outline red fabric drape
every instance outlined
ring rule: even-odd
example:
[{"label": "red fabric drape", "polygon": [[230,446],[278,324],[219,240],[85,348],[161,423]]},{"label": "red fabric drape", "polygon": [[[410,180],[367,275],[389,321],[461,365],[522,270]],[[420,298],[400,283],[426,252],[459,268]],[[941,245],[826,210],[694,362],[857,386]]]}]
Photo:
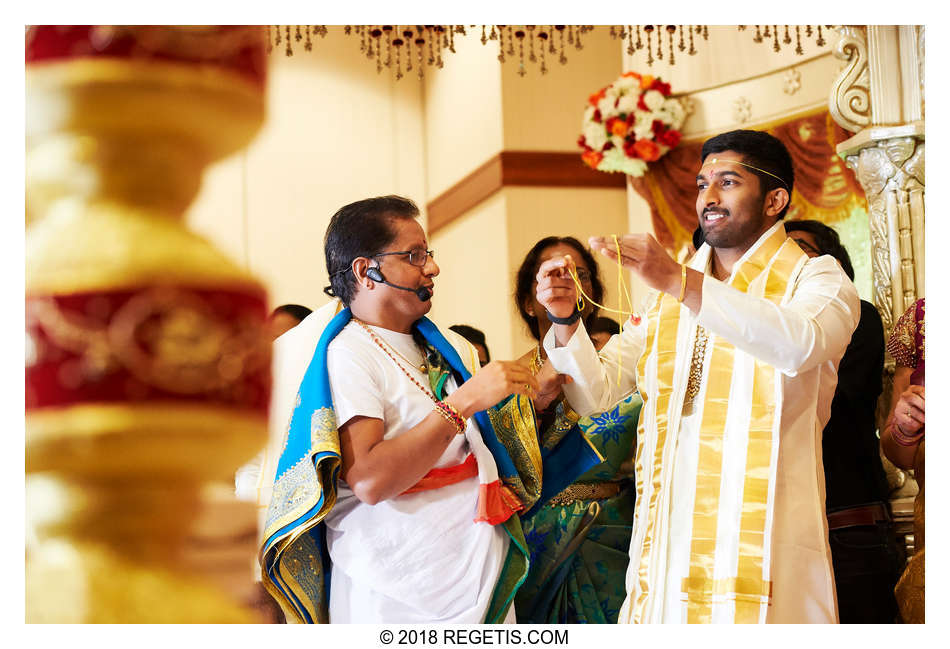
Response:
[{"label": "red fabric drape", "polygon": [[[835,146],[852,135],[835,123],[827,110],[791,119],[762,129],[777,137],[786,145],[792,157],[795,179],[791,206],[786,219],[814,219],[829,223],[847,218],[855,207],[867,207],[865,196],[853,173],[836,154]],[[633,186],[650,206],[655,234],[659,242],[675,254],[690,243],[692,234],[697,225],[695,177],[700,165],[701,141],[684,141],[660,160],[651,164],[644,177],[631,179]]]}]

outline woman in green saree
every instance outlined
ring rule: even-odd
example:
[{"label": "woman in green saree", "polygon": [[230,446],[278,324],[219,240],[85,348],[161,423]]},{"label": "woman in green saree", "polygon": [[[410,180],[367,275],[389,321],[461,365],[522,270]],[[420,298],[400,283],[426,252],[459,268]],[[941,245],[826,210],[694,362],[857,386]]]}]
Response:
[{"label": "woman in green saree", "polygon": [[[542,455],[575,426],[579,427],[605,459],[540,507],[534,507],[521,517],[530,556],[529,575],[516,596],[516,612],[519,623],[616,623],[619,610],[625,598],[625,579],[634,508],[633,457],[641,399],[635,392],[599,415],[580,417],[570,409],[560,394],[545,411],[536,412]],[[544,309],[535,299],[535,278],[540,264],[554,256],[570,254],[576,262],[577,273],[586,293],[598,302],[602,302],[603,288],[595,259],[580,242],[571,237],[548,237],[537,242],[527,254],[517,274],[515,296],[517,309],[535,340],[540,341],[551,325]],[[539,344],[518,360],[538,372],[552,372],[543,349]],[[588,303],[582,313],[589,327],[597,315],[596,307]]]}]

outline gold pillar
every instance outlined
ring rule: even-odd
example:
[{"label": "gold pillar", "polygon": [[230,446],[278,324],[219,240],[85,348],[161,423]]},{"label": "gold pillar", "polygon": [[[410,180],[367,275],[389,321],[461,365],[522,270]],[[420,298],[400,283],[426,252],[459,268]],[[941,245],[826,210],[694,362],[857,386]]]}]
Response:
[{"label": "gold pillar", "polygon": [[264,121],[264,39],[258,27],[190,27],[30,26],[26,38],[26,345],[26,618],[28,622],[254,622],[255,615],[213,582],[214,562],[188,550],[202,509],[202,491],[209,482],[231,480],[235,469],[264,443],[270,383],[265,290],[257,280],[183,225],[185,210],[197,193],[205,166],[247,144]]}]

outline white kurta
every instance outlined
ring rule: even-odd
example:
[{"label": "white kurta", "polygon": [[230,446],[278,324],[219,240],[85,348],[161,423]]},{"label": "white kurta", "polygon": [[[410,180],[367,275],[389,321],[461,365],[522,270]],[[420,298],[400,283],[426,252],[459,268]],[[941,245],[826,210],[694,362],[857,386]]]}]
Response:
[{"label": "white kurta", "polygon": [[[503,527],[475,521],[480,480],[474,476],[454,485],[398,496],[371,506],[360,501],[340,478],[336,504],[326,517],[328,550],[333,564],[329,607],[330,623],[350,622],[399,623],[479,623],[483,621],[510,543]],[[409,430],[432,412],[434,403],[395,364],[357,323],[351,321],[328,346],[327,363],[338,427],[357,415],[382,419],[385,439],[391,439]],[[433,468],[460,465],[473,450],[468,439],[479,434],[471,418],[466,436],[455,436]],[[424,359],[412,336],[372,326],[373,332],[418,366]],[[428,377],[399,359],[421,384],[428,389]],[[457,389],[454,378],[446,380],[447,394]],[[469,350],[459,349],[462,358],[473,358]],[[493,461],[490,455],[483,454],[478,463]],[[513,619],[513,606],[508,614]]]},{"label": "white kurta", "polygon": [[[703,284],[702,306],[698,315],[681,306],[672,402],[683,403],[691,360],[696,323],[733,344],[738,353],[770,364],[781,372],[782,401],[771,541],[768,552],[773,594],[766,618],[768,623],[837,622],[835,594],[824,504],[825,497],[820,434],[830,415],[830,406],[837,382],[837,366],[860,316],[859,300],[854,286],[831,256],[810,259],[797,270],[789,297],[780,305],[743,293],[707,275]],[[660,583],[652,583],[643,618],[648,622],[680,623],[686,620],[686,603],[680,586],[689,573],[700,417],[689,412],[670,422],[669,433],[677,435],[669,481],[659,490],[659,518],[652,556]],[[647,346],[648,322],[626,322],[621,335],[613,336],[598,356],[582,325],[565,347],[555,349],[552,329],[543,342],[553,367],[575,379],[563,389],[572,407],[582,415],[601,411],[634,386],[649,397],[642,416],[653,417],[657,385],[636,386],[636,364]],[[745,445],[730,444],[729,427],[748,425],[741,415],[749,406],[740,403],[726,420],[723,442],[723,480],[741,480],[745,461]],[[626,582],[628,600],[621,612],[621,623],[629,615],[645,533],[644,499],[639,498],[630,551],[631,559]],[[740,502],[720,502],[719,529],[734,523],[737,540]],[[707,272],[711,249],[704,244],[688,266]],[[716,574],[734,575],[735,566],[722,565],[717,555]],[[750,249],[735,268],[783,223],[779,222]],[[721,609],[712,622],[733,618]],[[709,376],[710,354],[706,354],[703,377]],[[617,366],[622,356],[621,380],[617,385]],[[651,444],[647,438],[637,444]]]}]

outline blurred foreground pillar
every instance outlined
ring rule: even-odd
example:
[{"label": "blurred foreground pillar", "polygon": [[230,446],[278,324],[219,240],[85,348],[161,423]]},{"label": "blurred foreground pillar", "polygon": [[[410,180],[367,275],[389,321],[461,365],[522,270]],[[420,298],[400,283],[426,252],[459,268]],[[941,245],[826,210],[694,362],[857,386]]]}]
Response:
[{"label": "blurred foreground pillar", "polygon": [[27,622],[254,622],[257,617],[214,579],[214,560],[188,547],[200,519],[202,493],[210,482],[231,480],[235,469],[264,443],[270,386],[268,341],[265,337],[266,297],[263,285],[183,225],[185,211],[197,193],[205,166],[246,146],[264,122],[265,42],[258,27],[188,27],[32,26],[26,32],[26,452],[27,492],[26,616]]}]

